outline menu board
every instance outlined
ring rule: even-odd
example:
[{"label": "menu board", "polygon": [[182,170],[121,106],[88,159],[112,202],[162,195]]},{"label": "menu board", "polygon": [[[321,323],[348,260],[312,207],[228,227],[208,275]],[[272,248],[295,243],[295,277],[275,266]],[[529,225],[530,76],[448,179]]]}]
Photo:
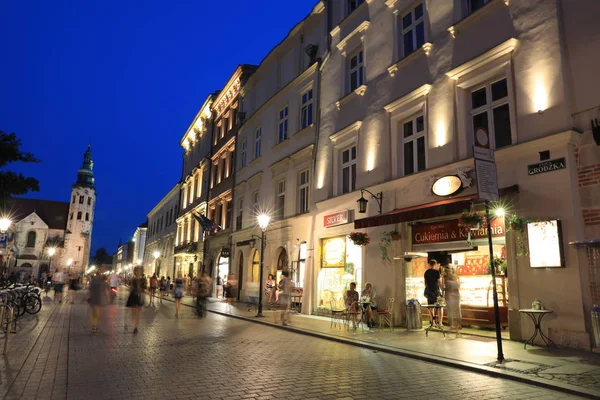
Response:
[{"label": "menu board", "polygon": [[543,268],[564,267],[561,238],[561,226],[559,220],[550,220],[548,221],[531,222],[527,224],[527,231],[529,246],[530,267],[534,268]]},{"label": "menu board", "polygon": [[489,254],[479,254],[474,252],[465,254],[464,265],[457,267],[457,271],[459,275],[463,276],[476,275],[484,275],[489,273]]}]

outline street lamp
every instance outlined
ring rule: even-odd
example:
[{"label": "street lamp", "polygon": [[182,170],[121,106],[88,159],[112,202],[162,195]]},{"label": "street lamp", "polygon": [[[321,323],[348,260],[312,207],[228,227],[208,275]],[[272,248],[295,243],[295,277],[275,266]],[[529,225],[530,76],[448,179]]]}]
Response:
[{"label": "street lamp", "polygon": [[359,213],[365,213],[367,209],[367,206],[368,200],[364,198],[364,192],[366,192],[370,194],[372,198],[376,200],[379,207],[379,214],[382,214],[382,210],[383,192],[380,192],[376,194],[374,194],[368,190],[362,188],[361,193],[361,198],[357,201],[359,209]]},{"label": "street lamp", "polygon": [[56,247],[51,247],[47,249],[47,253],[49,257],[49,272],[52,271],[51,267],[52,263],[52,259],[56,252]]},{"label": "street lamp", "polygon": [[7,218],[4,218],[0,219],[0,233],[5,233],[9,228],[12,223],[12,221]]},{"label": "street lamp", "polygon": [[259,296],[257,313],[256,317],[263,317],[263,312],[262,314],[263,306],[262,307],[263,294],[262,285],[264,273],[264,260],[265,238],[265,233],[267,228],[270,221],[270,215],[263,213],[257,216],[257,221],[259,226],[261,230],[261,244],[260,261],[259,284]]}]

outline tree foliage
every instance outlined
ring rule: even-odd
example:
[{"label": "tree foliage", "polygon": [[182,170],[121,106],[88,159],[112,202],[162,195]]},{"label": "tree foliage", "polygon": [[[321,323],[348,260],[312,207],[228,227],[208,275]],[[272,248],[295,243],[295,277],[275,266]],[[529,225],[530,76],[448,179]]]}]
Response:
[{"label": "tree foliage", "polygon": [[[30,177],[26,177],[22,174],[4,170],[0,170],[0,201],[5,200],[15,195],[23,195],[31,191],[39,191],[39,183],[37,179]],[[21,151],[21,140],[13,133],[7,134],[0,130],[0,168],[3,168],[11,163],[18,162],[33,163],[40,162],[31,153]]]},{"label": "tree foliage", "polygon": [[109,255],[108,251],[104,248],[98,248],[95,253],[94,258],[93,256],[94,262],[94,264],[100,265],[103,264],[111,264],[112,262],[112,256]]}]

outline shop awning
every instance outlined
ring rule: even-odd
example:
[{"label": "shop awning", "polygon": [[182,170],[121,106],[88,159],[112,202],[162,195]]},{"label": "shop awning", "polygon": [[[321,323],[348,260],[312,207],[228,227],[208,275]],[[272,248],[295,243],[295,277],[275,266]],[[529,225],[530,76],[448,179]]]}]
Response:
[{"label": "shop awning", "polygon": [[477,198],[477,194],[442,200],[436,202],[413,206],[400,209],[395,209],[386,213],[361,219],[355,220],[355,229],[361,229],[399,223],[446,216],[460,213],[469,208],[472,200]]},{"label": "shop awning", "polygon": [[[375,216],[355,220],[355,229],[361,229],[380,226],[441,217],[458,214],[466,210],[470,209],[472,201],[478,198],[477,194],[442,200],[430,203],[397,209]],[[518,193],[518,185],[500,189],[500,196],[502,197],[512,193]]]}]

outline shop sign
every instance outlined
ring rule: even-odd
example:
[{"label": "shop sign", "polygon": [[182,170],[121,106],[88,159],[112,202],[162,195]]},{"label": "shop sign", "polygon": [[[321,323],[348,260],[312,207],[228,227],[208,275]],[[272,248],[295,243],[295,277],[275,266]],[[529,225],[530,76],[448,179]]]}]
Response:
[{"label": "shop sign", "polygon": [[230,249],[228,248],[222,248],[220,257],[223,258],[229,258],[230,256]]},{"label": "shop sign", "polygon": [[[458,224],[458,219],[443,221],[439,222],[418,224],[412,227],[412,241],[413,245],[417,245],[463,241],[468,241],[468,233],[460,228]],[[496,218],[491,222],[492,237],[503,237],[505,234],[504,218]],[[487,227],[486,225],[477,230],[470,231],[471,235],[471,240],[482,239],[487,239]]]},{"label": "shop sign", "polygon": [[562,249],[561,221],[557,220],[549,220],[545,221],[531,222],[527,223],[527,232],[529,248],[530,267],[535,268],[541,268],[564,267],[564,257]]},{"label": "shop sign", "polygon": [[543,173],[562,169],[566,169],[566,160],[563,156],[563,158],[556,159],[534,164],[528,165],[528,175],[532,176]]},{"label": "shop sign", "polygon": [[332,267],[341,267],[345,266],[346,245],[346,241],[345,237],[335,237],[337,238],[324,239],[322,243],[323,243],[323,268]]},{"label": "shop sign", "polygon": [[439,178],[433,184],[432,188],[432,192],[436,195],[442,197],[450,196],[458,192],[462,189],[462,183],[461,179],[457,176],[453,175],[450,175]]},{"label": "shop sign", "polygon": [[343,210],[345,211],[342,211],[327,215],[324,216],[324,227],[331,227],[339,225],[348,223],[349,221],[349,214],[348,210]]}]

